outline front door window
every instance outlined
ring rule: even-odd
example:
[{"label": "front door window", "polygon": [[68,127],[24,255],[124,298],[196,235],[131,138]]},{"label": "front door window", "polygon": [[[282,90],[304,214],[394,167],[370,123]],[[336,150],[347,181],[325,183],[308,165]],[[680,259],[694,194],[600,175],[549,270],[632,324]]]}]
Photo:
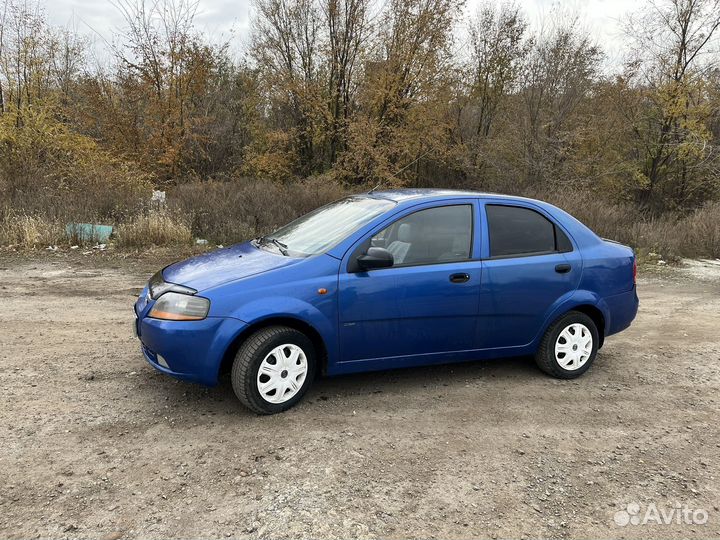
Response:
[{"label": "front door window", "polygon": [[386,248],[394,256],[394,266],[406,266],[454,262],[468,260],[471,255],[472,233],[473,222],[472,217],[472,206],[468,204],[432,208],[416,212],[400,219],[371,238],[371,245]]}]

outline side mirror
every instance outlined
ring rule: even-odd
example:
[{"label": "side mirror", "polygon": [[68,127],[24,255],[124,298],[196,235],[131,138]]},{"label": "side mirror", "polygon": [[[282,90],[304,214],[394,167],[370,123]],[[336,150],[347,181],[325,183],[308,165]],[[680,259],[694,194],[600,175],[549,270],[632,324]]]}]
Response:
[{"label": "side mirror", "polygon": [[361,269],[366,270],[391,267],[394,263],[394,257],[387,249],[379,247],[370,247],[367,251],[367,253],[358,257],[357,262]]}]

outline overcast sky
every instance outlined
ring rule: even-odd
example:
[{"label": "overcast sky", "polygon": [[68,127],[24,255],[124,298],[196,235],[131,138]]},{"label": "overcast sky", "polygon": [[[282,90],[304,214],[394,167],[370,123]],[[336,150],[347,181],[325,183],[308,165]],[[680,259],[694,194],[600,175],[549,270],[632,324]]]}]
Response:
[{"label": "overcast sky", "polygon": [[[608,65],[618,65],[625,40],[621,25],[629,11],[637,11],[642,4],[643,0],[518,0],[533,26],[539,26],[548,12],[559,7],[565,13],[576,13],[582,22],[608,54]],[[107,40],[112,33],[113,29],[122,24],[122,19],[109,0],[47,0],[46,11],[52,24],[74,26],[80,33],[97,33]],[[247,39],[251,9],[251,0],[200,0],[200,7],[196,21],[199,28],[217,40],[231,39],[236,51],[242,50],[242,43]],[[468,0],[466,9],[469,14],[475,12],[482,0]]]}]

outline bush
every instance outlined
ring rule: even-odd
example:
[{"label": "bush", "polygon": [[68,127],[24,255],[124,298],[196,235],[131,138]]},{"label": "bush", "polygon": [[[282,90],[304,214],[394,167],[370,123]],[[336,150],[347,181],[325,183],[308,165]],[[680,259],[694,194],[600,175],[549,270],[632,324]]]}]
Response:
[{"label": "bush", "polygon": [[25,248],[44,247],[61,243],[65,237],[64,227],[59,223],[40,216],[35,216],[5,212],[0,220],[0,245],[11,245]]},{"label": "bush", "polygon": [[345,196],[349,193],[339,185],[319,178],[288,184],[245,178],[240,178],[226,182],[213,181],[188,183],[176,187],[168,193],[168,205],[191,224],[192,231],[195,236],[223,244],[234,243],[267,233],[316,208]]},{"label": "bush", "polygon": [[[61,135],[51,130],[51,134],[24,133],[27,140],[0,138],[0,145],[14,148],[15,154],[0,156],[0,191],[4,204],[0,209],[0,245],[14,245],[29,248],[66,243],[66,223],[79,222],[103,223],[116,226],[117,246],[125,248],[171,245],[190,245],[196,236],[214,243],[231,244],[270,232],[293,219],[318,207],[363,189],[358,187],[351,191],[325,176],[289,183],[281,183],[250,178],[237,178],[227,181],[190,181],[169,189],[166,210],[149,213],[150,179],[132,165],[111,159],[104,155],[92,157],[83,150],[83,144],[73,150]],[[641,251],[658,253],[667,259],[679,257],[720,257],[720,202],[711,203],[689,214],[666,214],[655,216],[641,212],[632,204],[609,201],[590,191],[564,188],[556,190],[526,190],[521,194],[550,202],[569,212],[601,236],[622,242]],[[21,174],[10,179],[4,166],[21,155],[26,161]],[[58,168],[51,170],[36,153],[56,155],[48,161]],[[29,148],[34,136],[44,150]],[[79,158],[74,164],[67,156]]]},{"label": "bush", "polygon": [[687,257],[702,256],[720,258],[720,202],[709,203],[709,204],[680,220],[677,226],[669,227],[666,233],[667,237],[672,239],[673,246],[676,252]]},{"label": "bush", "polygon": [[17,113],[0,115],[0,197],[5,207],[33,216],[40,216],[44,219],[63,222],[86,222],[121,221],[137,214],[150,195],[152,188],[152,178],[130,163],[119,160],[98,147],[92,139],[74,132],[68,126],[57,120],[52,109],[39,107],[25,110],[18,128]]},{"label": "bush", "polygon": [[190,228],[179,218],[172,213],[166,212],[158,212],[150,215],[142,215],[125,224],[120,225],[117,230],[117,243],[119,247],[132,248],[173,245],[189,245],[193,240]]},{"label": "bush", "polygon": [[669,259],[680,257],[720,257],[720,202],[713,202],[686,215],[671,213],[654,216],[639,211],[635,206],[625,203],[612,203],[592,193],[572,190],[564,190],[560,193],[535,193],[531,196],[545,200],[560,207],[584,223],[600,236],[618,241],[642,251],[655,252]]}]

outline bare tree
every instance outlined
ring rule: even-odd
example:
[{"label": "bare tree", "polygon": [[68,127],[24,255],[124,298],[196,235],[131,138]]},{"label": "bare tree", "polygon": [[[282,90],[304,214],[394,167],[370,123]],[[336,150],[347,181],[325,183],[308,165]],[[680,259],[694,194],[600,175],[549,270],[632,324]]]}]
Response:
[{"label": "bare tree", "polygon": [[377,46],[374,90],[377,94],[377,115],[381,122],[393,123],[401,118],[408,105],[444,78],[452,68],[452,30],[463,2],[456,0],[391,0],[384,15]]},{"label": "bare tree", "polygon": [[256,0],[254,4],[257,14],[254,24],[251,54],[257,65],[269,92],[270,111],[283,129],[295,130],[300,158],[300,173],[307,174],[313,170],[316,158],[314,134],[321,102],[318,98],[321,90],[318,56],[320,48],[320,14],[317,6],[313,0]]},{"label": "bare tree", "polygon": [[513,91],[522,68],[522,63],[530,45],[526,38],[527,24],[517,4],[502,4],[499,8],[491,4],[485,4],[472,21],[469,29],[471,49],[470,60],[467,69],[471,75],[469,94],[469,101],[477,110],[475,133],[485,137],[489,135],[493,120],[498,108],[508,92]]},{"label": "bare tree", "polygon": [[558,181],[556,168],[565,158],[568,149],[573,143],[573,126],[569,124],[577,107],[590,92],[598,71],[601,52],[588,35],[579,29],[577,20],[571,19],[562,22],[556,14],[550,28],[542,30],[535,40],[526,63],[522,78],[522,93],[525,109],[524,113],[523,140],[527,183],[540,184],[550,181]]},{"label": "bare tree", "polygon": [[33,105],[48,107],[57,101],[61,101],[67,97],[71,80],[78,76],[83,66],[84,40],[67,31],[59,30],[49,27],[44,19],[44,12],[40,5],[26,0],[5,0],[0,8],[0,114],[13,110],[17,127],[21,127],[27,107]]},{"label": "bare tree", "polygon": [[145,145],[141,153],[153,155],[153,160],[161,166],[159,172],[162,176],[171,177],[178,174],[180,164],[188,160],[187,152],[199,135],[194,126],[204,120],[206,110],[202,98],[216,77],[218,59],[224,55],[224,45],[216,49],[203,41],[193,27],[198,5],[197,0],[114,0],[114,4],[124,18],[125,26],[120,35],[120,42],[112,47],[119,64],[118,84],[107,84],[102,87],[109,92],[108,101],[113,102],[113,92],[129,92],[134,98],[131,103],[140,108],[134,114],[136,119],[121,128],[130,145],[138,150]]},{"label": "bare tree", "polygon": [[[631,19],[627,28],[635,40],[635,48],[625,76],[643,90],[648,104],[628,113],[632,122],[641,159],[637,179],[637,189],[641,203],[656,209],[661,199],[670,193],[677,203],[696,196],[698,191],[719,189],[718,180],[706,174],[695,174],[699,170],[711,165],[710,161],[718,157],[709,144],[709,133],[704,127],[709,112],[705,105],[703,85],[706,77],[718,64],[718,29],[720,25],[720,0],[664,0],[650,2],[650,9]],[[698,180],[709,177],[710,183]]]},{"label": "bare tree", "polygon": [[329,72],[328,78],[329,110],[331,121],[329,147],[329,164],[334,164],[338,152],[346,149],[346,136],[345,132],[358,82],[356,75],[363,43],[369,36],[369,23],[368,18],[369,0],[324,0],[323,9],[327,28]]}]

